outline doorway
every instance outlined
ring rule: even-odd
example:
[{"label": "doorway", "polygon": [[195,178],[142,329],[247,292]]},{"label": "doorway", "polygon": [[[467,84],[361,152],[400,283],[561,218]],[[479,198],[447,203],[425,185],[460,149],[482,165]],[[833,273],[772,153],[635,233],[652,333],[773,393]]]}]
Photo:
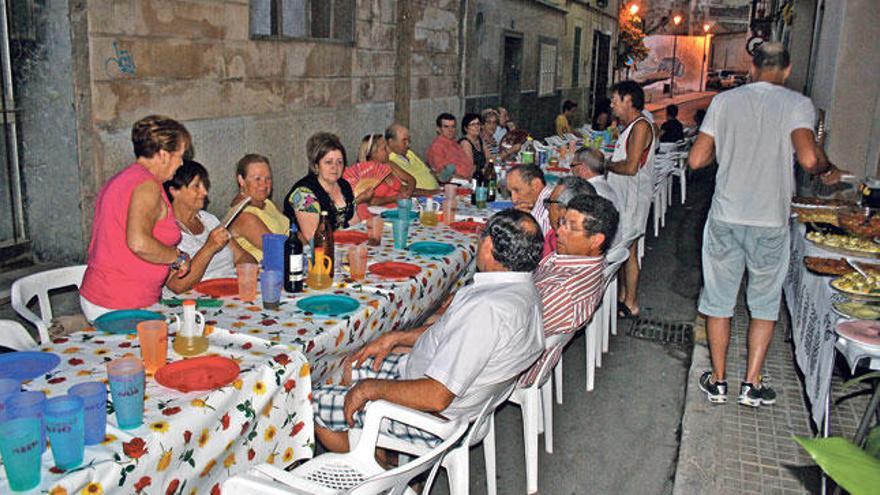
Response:
[{"label": "doorway", "polygon": [[611,36],[600,31],[596,30],[593,37],[592,67],[591,72],[590,112],[594,112],[597,101],[606,96],[609,77],[609,60],[610,54]]},{"label": "doorway", "polygon": [[522,54],[523,40],[520,35],[504,35],[504,47],[503,58],[504,64],[502,72],[501,91],[501,106],[506,107],[510,115],[519,118],[521,105],[520,102],[521,90]]}]

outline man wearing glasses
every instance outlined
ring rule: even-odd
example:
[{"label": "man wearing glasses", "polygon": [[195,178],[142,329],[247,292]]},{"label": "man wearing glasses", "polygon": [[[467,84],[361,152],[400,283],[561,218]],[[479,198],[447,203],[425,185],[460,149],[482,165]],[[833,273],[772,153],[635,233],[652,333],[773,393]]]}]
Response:
[{"label": "man wearing glasses", "polygon": [[[566,338],[570,340],[574,332],[590,320],[603,296],[604,282],[605,254],[616,233],[619,217],[618,213],[610,201],[594,194],[574,196],[562,211],[557,229],[558,243],[556,252],[543,259],[533,274],[533,280],[541,298],[544,337],[560,334],[568,334]],[[520,378],[519,386],[528,386],[533,383],[544,360],[558,360],[565,343],[561,343],[554,352],[542,354],[542,364],[530,367],[530,372]]]},{"label": "man wearing glasses", "polygon": [[556,231],[564,215],[568,204],[574,197],[584,195],[596,195],[596,189],[586,181],[578,177],[570,176],[562,178],[552,190],[549,196],[543,200],[543,204],[548,213],[550,228],[545,234],[544,239],[544,246],[542,254],[542,259],[557,251],[557,235]]}]

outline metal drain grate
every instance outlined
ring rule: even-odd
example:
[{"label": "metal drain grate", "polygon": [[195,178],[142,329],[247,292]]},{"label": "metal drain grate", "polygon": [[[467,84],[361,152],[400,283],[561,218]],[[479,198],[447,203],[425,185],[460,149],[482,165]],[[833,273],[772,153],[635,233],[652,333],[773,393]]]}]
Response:
[{"label": "metal drain grate", "polygon": [[690,345],[693,341],[693,324],[685,322],[673,322],[656,319],[652,319],[638,318],[632,325],[629,331],[629,335],[638,338],[658,342],[667,345]]}]

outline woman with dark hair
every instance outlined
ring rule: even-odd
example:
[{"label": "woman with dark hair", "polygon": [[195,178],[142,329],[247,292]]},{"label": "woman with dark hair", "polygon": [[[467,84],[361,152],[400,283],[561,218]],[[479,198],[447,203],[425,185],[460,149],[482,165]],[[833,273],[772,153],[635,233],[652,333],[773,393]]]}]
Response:
[{"label": "woman with dark hair", "polygon": [[236,278],[235,264],[256,261],[235,242],[229,243],[230,233],[220,223],[216,216],[204,210],[210,182],[207,170],[199,162],[184,160],[184,164],[177,170],[174,176],[162,185],[166,193],[170,198],[175,218],[183,236],[177,248],[191,256],[191,271],[184,277],[169,277],[165,287],[178,294],[187,291],[200,281],[219,278]]},{"label": "woman with dark hair", "polygon": [[356,198],[350,184],[342,177],[346,161],[345,150],[339,139],[334,133],[320,132],[313,135],[307,140],[306,149],[309,162],[309,172],[293,186],[287,195],[284,207],[285,213],[291,221],[295,221],[299,228],[301,239],[307,242],[312,239],[319,223],[321,212],[326,211],[331,226],[335,229],[344,229],[360,221],[355,209],[356,204],[369,202],[373,195],[375,188],[367,188]]},{"label": "woman with dark hair", "polygon": [[190,270],[190,256],[176,248],[181,236],[168,199],[162,188],[162,182],[171,178],[182,163],[184,154],[191,145],[192,140],[188,131],[181,123],[164,116],[150,115],[133,124],[131,136],[136,161],[112,177],[101,189],[97,198],[87,265],[80,291],[80,301],[84,315],[90,321],[112,310],[142,308],[159,302],[162,287],[169,276],[184,277]]},{"label": "woman with dark hair", "polygon": [[463,137],[459,140],[459,144],[474,164],[474,170],[478,170],[482,171],[487,160],[491,155],[488,147],[481,136],[483,121],[481,115],[474,113],[466,113],[462,120],[462,129]]},{"label": "woman with dark hair", "polygon": [[263,256],[262,247],[262,235],[270,233],[287,235],[289,230],[289,222],[287,218],[270,199],[272,191],[272,171],[267,157],[257,154],[246,154],[237,164],[236,174],[240,189],[239,193],[230,205],[233,206],[245,198],[250,196],[251,200],[248,205],[236,218],[229,228],[235,236],[236,242],[257,261],[262,261]]}]

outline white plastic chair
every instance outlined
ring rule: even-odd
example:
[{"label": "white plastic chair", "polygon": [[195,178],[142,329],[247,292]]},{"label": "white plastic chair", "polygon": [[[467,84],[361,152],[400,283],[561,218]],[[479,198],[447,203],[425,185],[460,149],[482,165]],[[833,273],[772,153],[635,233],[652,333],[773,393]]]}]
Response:
[{"label": "white plastic chair", "polygon": [[[680,195],[680,201],[683,206],[686,200],[687,182],[687,174],[688,170],[687,159],[687,153],[685,152],[680,156],[678,157],[676,166],[670,175],[679,177]],[[672,200],[672,193],[670,191],[669,197],[671,203]]]},{"label": "white plastic chair", "polygon": [[[11,304],[14,310],[23,318],[36,326],[40,343],[45,344],[50,340],[48,331],[53,315],[48,292],[55,289],[73,286],[80,288],[87,265],[77,265],[56,269],[48,270],[23,277],[12,283],[11,290]],[[38,298],[40,315],[38,316],[26,307],[34,297]]]},{"label": "white plastic chair", "polygon": [[545,338],[545,350],[542,356],[532,367],[538,367],[538,373],[532,385],[525,387],[517,387],[508,400],[520,406],[522,415],[527,487],[527,493],[532,494],[538,492],[538,434],[544,433],[545,452],[553,453],[553,417],[552,384],[550,379],[566,344],[572,339],[573,333],[567,334],[558,334]]},{"label": "white plastic chair", "polygon": [[[482,442],[483,446],[486,471],[487,495],[496,495],[497,491],[496,475],[494,414],[496,409],[507,400],[513,389],[514,379],[497,384],[495,392],[484,404],[479,414],[472,420],[470,429],[465,439],[461,444],[449,451],[442,461],[441,466],[446,469],[450,495],[469,495],[469,450]],[[384,434],[380,434],[378,442],[379,447],[399,452],[408,455],[423,455],[427,450],[426,446],[406,442],[396,437]],[[353,428],[349,433],[349,443],[356,443],[361,431]]]},{"label": "white plastic chair", "polygon": [[36,343],[25,328],[25,327],[16,321],[4,319],[0,321],[0,347],[4,347],[18,351],[30,349],[36,347]]},{"label": "white plastic chair", "polygon": [[[227,479],[222,486],[223,492],[267,495],[296,494],[341,494],[362,495],[387,493],[394,495],[415,493],[408,486],[412,479],[430,469],[430,473],[425,486],[425,493],[429,492],[442,458],[463,436],[468,426],[465,420],[446,420],[379,399],[367,405],[363,431],[360,439],[351,452],[343,454],[331,453],[320,455],[289,472],[268,464],[257,465],[246,474]],[[386,471],[374,459],[379,435],[380,425],[383,419],[398,421],[441,437],[442,442],[414,460]]]}]

